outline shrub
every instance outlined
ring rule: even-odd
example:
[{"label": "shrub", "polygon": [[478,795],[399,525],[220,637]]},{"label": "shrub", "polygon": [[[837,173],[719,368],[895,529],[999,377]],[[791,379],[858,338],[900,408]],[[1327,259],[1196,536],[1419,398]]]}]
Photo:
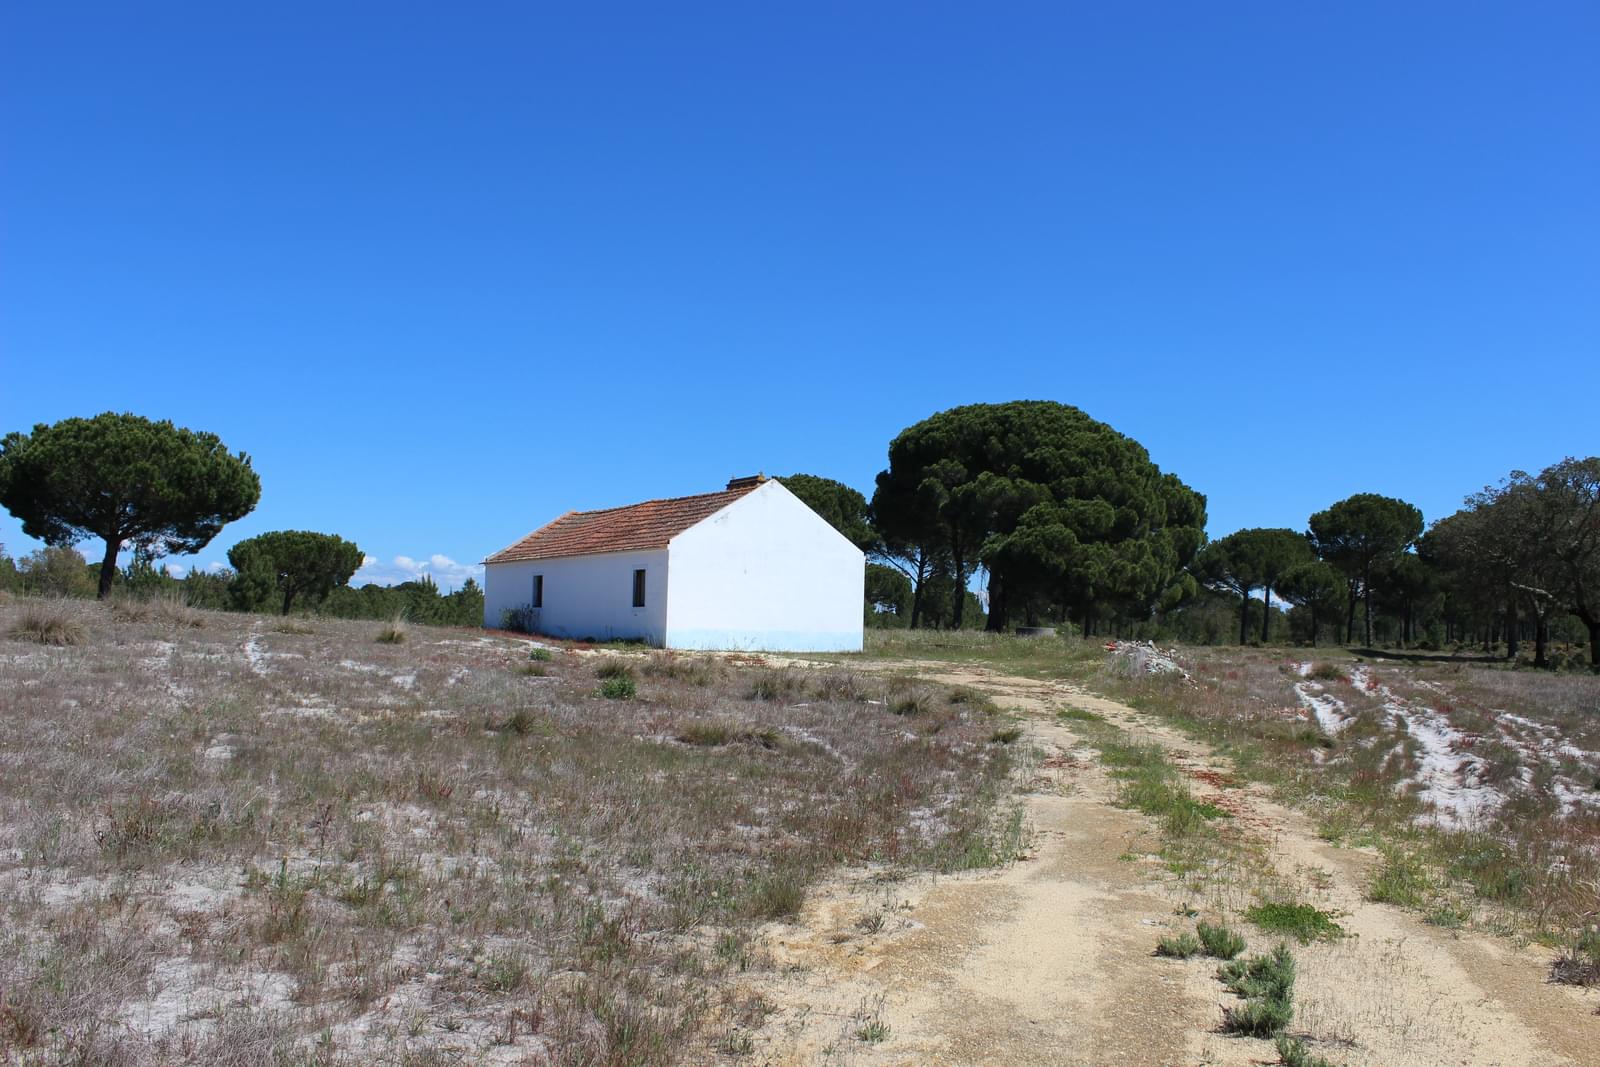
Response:
[{"label": "shrub", "polygon": [[1185,932],[1174,937],[1162,937],[1158,942],[1155,952],[1155,956],[1167,958],[1188,959],[1199,954],[1202,949],[1201,943],[1191,933]]},{"label": "shrub", "polygon": [[528,659],[535,662],[549,662],[552,658],[552,654],[550,649],[542,646],[535,646],[530,649]]},{"label": "shrub", "polygon": [[43,645],[62,647],[82,644],[87,636],[84,627],[59,605],[29,605],[9,632],[13,638],[31,641]]},{"label": "shrub", "polygon": [[535,612],[531,605],[523,605],[515,608],[509,608],[502,611],[501,622],[501,628],[506,630],[524,633],[534,633],[534,626]]},{"label": "shrub", "polygon": [[932,700],[927,692],[917,689],[911,689],[891,695],[888,709],[894,714],[904,716],[915,716],[924,714],[932,710]]},{"label": "shrub", "polygon": [[408,637],[406,621],[402,615],[397,615],[381,627],[374,638],[376,642],[386,644],[399,644],[404,642]]},{"label": "shrub", "polygon": [[1551,964],[1550,980],[1557,983],[1585,986],[1600,985],[1600,927],[1589,927],[1580,933],[1569,948]]},{"label": "shrub", "polygon": [[1280,943],[1270,955],[1255,957],[1247,961],[1232,961],[1219,968],[1218,976],[1229,991],[1245,998],[1244,1005],[1224,1008],[1223,1031],[1257,1037],[1273,1037],[1286,1029],[1293,1017],[1294,960],[1286,945]]},{"label": "shrub", "polygon": [[1339,682],[1348,681],[1348,676],[1344,670],[1333,663],[1322,662],[1316,664],[1309,673],[1310,678],[1322,681]]},{"label": "shrub", "polygon": [[1310,1053],[1301,1039],[1279,1036],[1276,1040],[1275,1048],[1279,1056],[1282,1067],[1333,1067],[1325,1058]]},{"label": "shrub", "polygon": [[1319,941],[1334,940],[1344,936],[1345,932],[1327,913],[1308,904],[1275,902],[1256,905],[1245,912],[1245,919],[1265,931],[1294,937],[1303,944]]},{"label": "shrub", "polygon": [[609,699],[633,699],[636,695],[637,689],[635,681],[631,675],[619,675],[603,679],[597,693],[602,697]]},{"label": "shrub", "polygon": [[992,743],[1008,745],[1022,737],[1023,729],[1019,726],[1012,726],[995,730],[988,739]]},{"label": "shrub", "polygon": [[1384,859],[1368,888],[1367,899],[1374,902],[1389,903],[1404,907],[1416,908],[1424,905],[1430,885],[1426,874],[1418,861],[1399,848],[1384,848]]},{"label": "shrub", "polygon": [[609,656],[599,660],[594,669],[595,677],[602,679],[618,679],[625,678],[630,680],[634,679],[634,670],[631,664],[619,657]]},{"label": "shrub", "polygon": [[1224,960],[1233,960],[1245,947],[1245,940],[1241,935],[1224,925],[1214,925],[1204,922],[1199,922],[1197,929],[1199,940],[1207,956]]},{"label": "shrub", "polygon": [[766,701],[783,701],[793,696],[799,689],[799,679],[789,670],[760,670],[753,675],[748,693],[748,698]]},{"label": "shrub", "polygon": [[727,744],[734,734],[733,728],[725,722],[699,721],[684,725],[677,734],[677,739],[686,744],[700,746],[719,746]]},{"label": "shrub", "polygon": [[804,902],[805,894],[805,881],[799,874],[792,872],[782,872],[761,876],[753,882],[744,899],[743,906],[745,913],[755,918],[772,919],[786,918],[797,914]]}]

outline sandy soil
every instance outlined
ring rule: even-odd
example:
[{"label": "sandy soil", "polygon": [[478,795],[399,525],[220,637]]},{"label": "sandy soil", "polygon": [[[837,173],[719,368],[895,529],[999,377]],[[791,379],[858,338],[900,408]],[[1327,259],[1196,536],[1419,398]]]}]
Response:
[{"label": "sandy soil", "polygon": [[[1150,717],[1067,684],[1019,678],[978,668],[929,670],[926,664],[877,664],[979,689],[1025,715],[1028,737],[1044,758],[1025,770],[1023,803],[1035,835],[1032,855],[1001,872],[886,882],[881,872],[850,871],[812,894],[797,924],[769,926],[765,940],[777,967],[751,986],[777,1007],[753,1038],[759,1063],[1247,1065],[1278,1062],[1270,1043],[1220,1034],[1221,1006],[1235,1002],[1214,979],[1215,961],[1158,959],[1151,952],[1162,932],[1189,929],[1183,888],[1150,857],[1157,835],[1150,819],[1114,806],[1115,787],[1080,740],[1052,716],[1066,705],[1092,710],[1141,739],[1158,743],[1191,775],[1195,794],[1231,809],[1264,862],[1355,935],[1330,944],[1299,947],[1294,1033],[1332,1063],[1348,1065],[1600,1065],[1600,1026],[1595,996],[1545,982],[1549,952],[1478,934],[1430,927],[1408,912],[1362,899],[1373,854],[1323,843],[1306,817],[1275,803],[1257,786],[1228,788],[1229,762]],[[1268,949],[1270,940],[1244,925],[1252,950]],[[1194,905],[1229,910],[1250,901],[1216,899]]]}]

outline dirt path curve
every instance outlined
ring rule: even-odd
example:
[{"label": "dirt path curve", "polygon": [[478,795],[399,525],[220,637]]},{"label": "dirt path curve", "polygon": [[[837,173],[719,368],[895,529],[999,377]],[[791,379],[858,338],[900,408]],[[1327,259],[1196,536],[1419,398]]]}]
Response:
[{"label": "dirt path curve", "polygon": [[[1191,776],[1194,793],[1233,809],[1263,861],[1356,936],[1299,949],[1296,1032],[1336,1065],[1600,1066],[1600,1024],[1593,998],[1543,981],[1548,955],[1487,937],[1426,926],[1412,914],[1362,900],[1371,855],[1326,844],[1305,817],[1272,801],[1261,787],[1223,788],[1229,763],[1157,720],[1068,684],[1023,678],[979,668],[887,663],[874,666],[976,688],[1025,715],[1028,739],[1045,757],[1026,774],[1022,801],[1035,838],[1032,856],[999,872],[890,882],[856,870],[814,891],[796,924],[769,926],[765,941],[777,968],[752,986],[778,1008],[755,1036],[755,1063],[1247,1065],[1278,1062],[1270,1043],[1218,1034],[1221,1005],[1235,1002],[1214,979],[1215,962],[1158,960],[1151,951],[1162,932],[1189,929],[1179,906],[1228,911],[1248,905],[1245,875],[1206,901],[1188,901],[1180,884],[1147,854],[1156,848],[1152,820],[1114,806],[1115,787],[1087,747],[1052,714],[1067,706],[1090,710],[1142,740],[1160,744]],[[1267,939],[1246,927],[1255,950],[1271,947]]]}]

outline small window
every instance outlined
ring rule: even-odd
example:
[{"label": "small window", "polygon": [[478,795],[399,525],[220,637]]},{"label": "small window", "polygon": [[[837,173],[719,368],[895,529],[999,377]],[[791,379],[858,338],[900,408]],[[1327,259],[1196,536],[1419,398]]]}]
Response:
[{"label": "small window", "polygon": [[638,608],[645,606],[645,591],[646,569],[636,569],[633,573],[633,607]]},{"label": "small window", "polygon": [[543,574],[533,576],[531,607],[542,608],[543,592]]}]

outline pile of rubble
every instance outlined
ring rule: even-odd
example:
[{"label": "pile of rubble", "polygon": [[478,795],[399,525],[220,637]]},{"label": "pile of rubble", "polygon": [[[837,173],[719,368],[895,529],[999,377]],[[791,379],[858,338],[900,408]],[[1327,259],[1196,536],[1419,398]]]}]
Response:
[{"label": "pile of rubble", "polygon": [[1127,658],[1133,674],[1175,674],[1193,685],[1192,677],[1177,661],[1176,649],[1161,649],[1149,641],[1112,641],[1106,643],[1105,648],[1108,653]]}]

